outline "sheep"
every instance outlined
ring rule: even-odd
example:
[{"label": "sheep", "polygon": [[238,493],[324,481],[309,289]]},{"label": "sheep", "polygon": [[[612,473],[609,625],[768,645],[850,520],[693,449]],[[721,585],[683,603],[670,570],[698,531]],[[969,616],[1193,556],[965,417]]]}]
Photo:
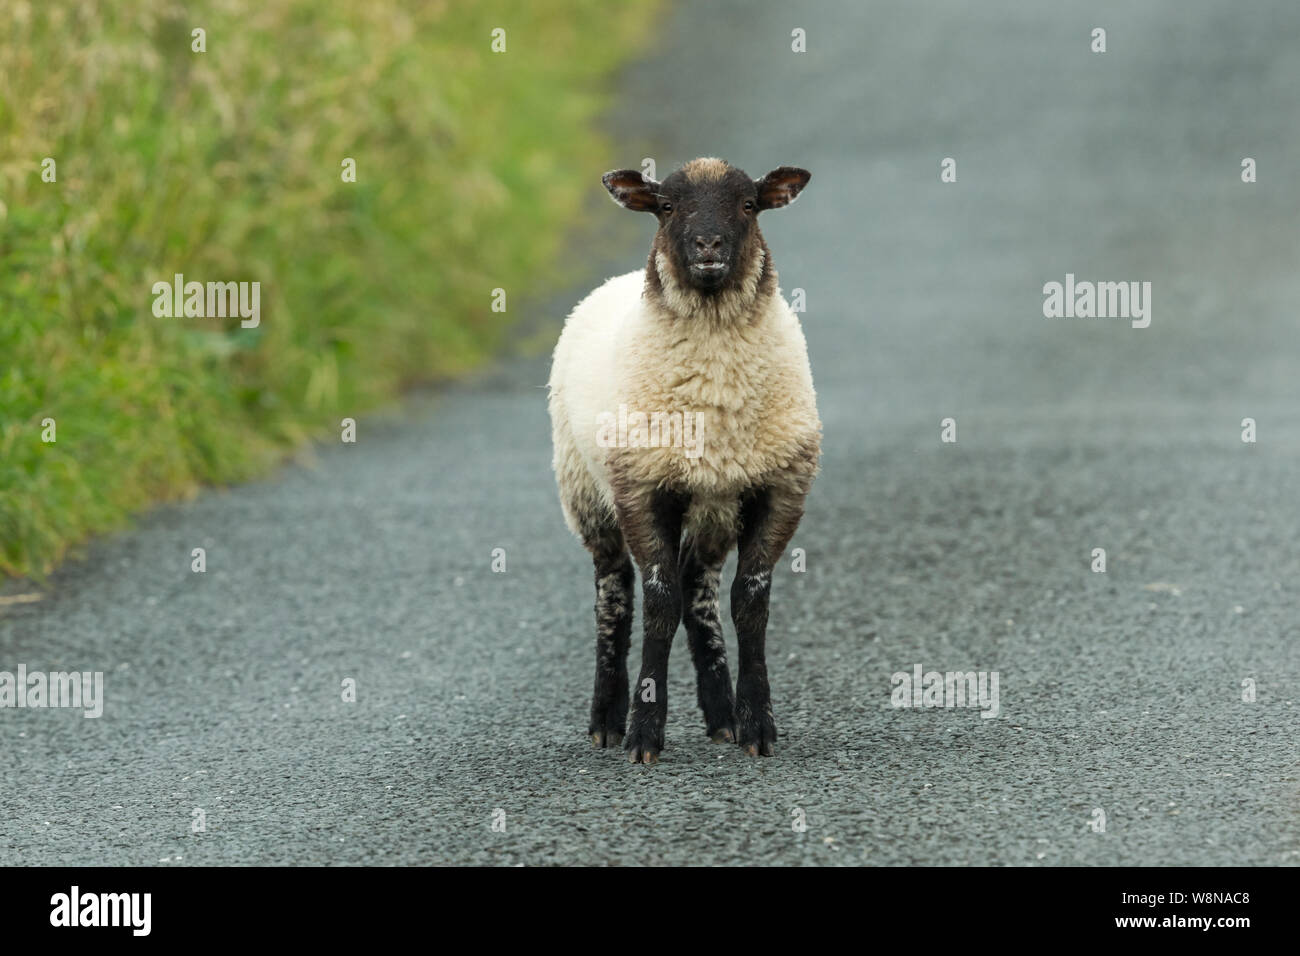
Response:
[{"label": "sheep", "polygon": [[[757,181],[719,159],[700,157],[658,183],[633,170],[610,171],[601,180],[615,201],[629,210],[653,213],[659,222],[645,269],[609,279],[579,303],[569,315],[556,346],[548,385],[554,468],[565,522],[591,553],[595,567],[597,643],[595,683],[588,735],[597,748],[624,746],[631,763],[656,763],[664,746],[669,650],[679,622],[685,623],[707,735],[716,742],[737,742],[748,755],[773,756],[776,733],[765,658],[765,637],[773,569],[796,530],[819,465],[821,428],[804,337],[797,318],[780,293],[777,273],[758,225],[757,213],[792,203],[810,179],[808,171],[782,165]],[[738,567],[731,588],[731,611],[740,650],[734,695],[721,628],[718,592],[721,567],[732,546],[738,549]],[[642,664],[630,712],[626,663],[633,614],[634,563],[641,570],[644,629]]]}]

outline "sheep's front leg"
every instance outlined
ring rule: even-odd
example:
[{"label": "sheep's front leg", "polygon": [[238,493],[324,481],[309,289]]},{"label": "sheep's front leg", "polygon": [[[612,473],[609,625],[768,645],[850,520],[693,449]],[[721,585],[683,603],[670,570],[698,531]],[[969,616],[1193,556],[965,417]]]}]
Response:
[{"label": "sheep's front leg", "polygon": [[638,495],[631,495],[616,501],[620,526],[642,576],[644,633],[642,665],[639,678],[632,690],[632,709],[625,744],[631,763],[655,763],[663,747],[667,707],[667,669],[670,647],[682,615],[682,596],[677,572],[682,521],[689,499],[683,495],[657,489]]},{"label": "sheep's front leg", "polygon": [[714,742],[735,742],[734,698],[719,614],[718,588],[721,569],[731,542],[725,534],[707,531],[702,533],[688,533],[682,547],[680,573],[683,596],[683,617],[690,649],[697,673],[697,696],[706,724],[706,732]]},{"label": "sheep's front leg", "polygon": [[749,493],[742,499],[738,543],[738,567],[731,591],[731,609],[738,640],[739,660],[735,707],[737,723],[737,742],[750,755],[773,756],[776,734],[765,657],[765,641],[773,570],[802,517],[804,495],[796,491],[768,487]]}]

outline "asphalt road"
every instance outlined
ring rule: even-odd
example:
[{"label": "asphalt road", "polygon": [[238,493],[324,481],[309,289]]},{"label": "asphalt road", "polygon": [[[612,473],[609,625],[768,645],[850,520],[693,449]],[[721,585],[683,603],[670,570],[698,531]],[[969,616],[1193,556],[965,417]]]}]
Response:
[{"label": "asphalt road", "polygon": [[[584,734],[594,665],[591,570],[585,551],[564,529],[550,474],[545,357],[512,359],[470,385],[411,402],[398,418],[361,418],[359,444],[330,446],[269,480],[155,511],[59,573],[43,601],[0,608],[0,669],[104,670],[105,716],[46,710],[0,710],[0,864],[826,863],[831,864],[1295,864],[1300,861],[1297,756],[1300,404],[1297,243],[1300,202],[1300,8],[1293,3],[996,4],[844,2],[793,13],[781,2],[680,4],[645,61],[628,70],[611,121],[619,146],[592,175],[591,234],[575,239],[569,265],[585,275],[562,297],[528,303],[526,325],[550,328],[596,280],[642,263],[651,227],[599,195],[599,173],[655,156],[661,172],[694,155],[720,154],[756,176],[783,162],[811,168],[814,179],[796,206],[763,217],[784,290],[806,290],[805,328],[825,427],[823,472],[794,545],[806,550],[807,571],[777,570],[768,640],[778,756],[760,761],[705,739],[683,635],[672,657],[667,747],[657,767],[630,766],[619,752],[593,752]],[[1152,322],[1043,318],[1043,286],[1066,277],[1152,282]],[[998,671],[1001,712],[891,707],[891,674],[923,669]],[[207,548],[207,573],[190,573],[190,549]],[[1092,27],[1107,28],[1107,53],[1089,52]],[[1257,159],[1259,182],[1240,182],[1244,156]],[[938,181],[943,157],[957,160],[957,182]],[[807,30],[807,53],[790,52],[792,28]],[[957,420],[957,443],[940,442],[942,418]],[[1258,442],[1241,442],[1242,418],[1257,420]],[[1107,549],[1106,573],[1089,569],[1096,547]],[[506,572],[491,572],[493,549],[505,548]],[[356,680],[356,703],[341,700],[343,679]]]}]

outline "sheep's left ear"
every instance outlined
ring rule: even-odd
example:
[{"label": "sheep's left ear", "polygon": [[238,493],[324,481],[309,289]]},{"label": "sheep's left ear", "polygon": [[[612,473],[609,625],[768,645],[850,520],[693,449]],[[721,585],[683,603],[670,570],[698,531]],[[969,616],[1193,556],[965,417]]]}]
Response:
[{"label": "sheep's left ear", "polygon": [[765,210],[783,207],[793,202],[812,177],[809,171],[797,167],[781,166],[756,181],[759,210]]},{"label": "sheep's left ear", "polygon": [[622,206],[633,211],[656,211],[658,207],[657,195],[660,184],[655,180],[646,178],[637,170],[624,169],[607,172],[602,178],[603,183],[615,201]]}]

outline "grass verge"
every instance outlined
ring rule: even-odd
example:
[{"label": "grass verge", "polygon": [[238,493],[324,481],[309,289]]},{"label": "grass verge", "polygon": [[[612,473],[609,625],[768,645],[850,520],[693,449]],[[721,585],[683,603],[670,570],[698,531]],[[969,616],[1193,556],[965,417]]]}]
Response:
[{"label": "grass verge", "polygon": [[[493,291],[543,287],[601,150],[593,126],[612,72],[644,38],[655,0],[472,3],[431,0],[232,0],[185,6],[160,0],[16,0],[4,6],[0,46],[0,571],[40,579],[87,536],[121,526],[132,511],[263,473],[303,440],[339,430],[339,421],[389,399],[405,384],[461,375],[498,346],[509,316],[491,311]],[[230,319],[155,317],[153,285],[178,273],[188,281],[259,281],[261,320],[255,329]],[[356,160],[356,183],[341,178],[347,158]],[[504,30],[505,53],[491,49],[497,28]],[[205,52],[195,52],[195,29],[203,29]]]}]

